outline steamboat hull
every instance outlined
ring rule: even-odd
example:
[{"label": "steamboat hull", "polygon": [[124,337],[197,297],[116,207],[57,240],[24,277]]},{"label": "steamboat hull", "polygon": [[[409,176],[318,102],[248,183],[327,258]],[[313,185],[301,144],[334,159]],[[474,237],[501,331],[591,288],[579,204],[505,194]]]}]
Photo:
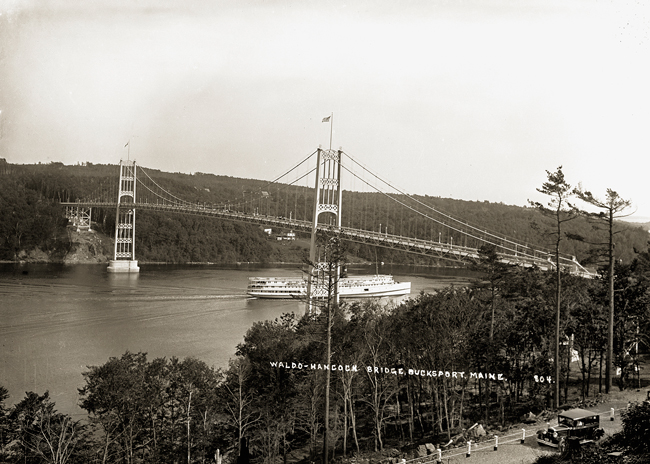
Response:
[{"label": "steamboat hull", "polygon": [[[378,298],[392,296],[402,296],[410,293],[411,287],[411,282],[395,282],[391,276],[371,276],[367,277],[361,277],[343,278],[339,283],[339,298]],[[283,278],[262,278],[254,277],[249,279],[247,294],[251,297],[269,299],[282,299],[305,298],[307,293],[307,282],[301,279]]]}]

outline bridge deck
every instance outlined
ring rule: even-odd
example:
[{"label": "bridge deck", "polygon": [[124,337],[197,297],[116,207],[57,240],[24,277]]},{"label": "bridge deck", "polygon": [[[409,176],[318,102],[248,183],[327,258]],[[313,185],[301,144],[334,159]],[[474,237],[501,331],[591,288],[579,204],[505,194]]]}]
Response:
[{"label": "bridge deck", "polygon": [[[479,259],[479,253],[477,248],[468,247],[371,231],[342,227],[339,232],[342,238],[350,241],[399,250],[410,253],[460,262],[475,261]],[[188,205],[178,206],[165,204],[133,203],[134,208],[139,209],[206,216],[248,223],[276,226],[311,233],[312,222],[257,214],[251,214],[207,207],[199,205]],[[545,251],[540,251],[529,248],[522,247],[523,251],[513,250],[504,247],[497,253],[501,262],[528,267],[536,266],[543,270],[555,269],[555,265],[552,259],[552,255]],[[563,258],[560,265],[564,270],[573,274],[589,277],[593,276],[574,259]],[[66,202],[61,205],[68,206],[110,208],[117,208],[117,202]],[[323,225],[318,228],[324,230],[334,230],[329,226]]]}]

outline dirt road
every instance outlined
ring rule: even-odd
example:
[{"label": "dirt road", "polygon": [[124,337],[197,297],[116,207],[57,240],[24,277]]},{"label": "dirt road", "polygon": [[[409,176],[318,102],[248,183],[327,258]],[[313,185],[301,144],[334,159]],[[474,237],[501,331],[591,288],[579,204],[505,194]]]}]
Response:
[{"label": "dirt road", "polygon": [[[536,441],[536,430],[547,428],[545,424],[534,424],[526,428],[524,444],[520,443],[524,434],[523,430],[516,432],[510,432],[507,436],[499,437],[498,450],[494,450],[495,440],[481,442],[472,447],[469,457],[467,455],[468,448],[445,451],[442,455],[442,462],[446,464],[455,464],[459,463],[470,464],[474,463],[487,464],[532,464],[540,455],[557,452],[551,448],[539,445]],[[609,436],[621,429],[621,413],[628,405],[627,399],[603,404],[588,409],[601,414],[600,425],[605,429],[605,436]],[[632,396],[631,401],[641,401],[646,398],[644,391]],[[614,420],[609,419],[611,408],[615,408]],[[427,461],[433,463],[437,462],[436,456],[430,456],[431,460]],[[557,425],[557,421],[555,420],[550,425]]]}]

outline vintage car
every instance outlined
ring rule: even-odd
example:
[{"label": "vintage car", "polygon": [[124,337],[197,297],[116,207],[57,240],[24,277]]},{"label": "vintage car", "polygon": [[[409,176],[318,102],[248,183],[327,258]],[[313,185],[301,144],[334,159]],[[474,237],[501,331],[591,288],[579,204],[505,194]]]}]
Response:
[{"label": "vintage car", "polygon": [[537,431],[537,441],[540,445],[544,445],[556,448],[562,451],[566,448],[568,439],[574,437],[578,439],[580,444],[590,443],[596,441],[604,435],[604,430],[600,428],[599,415],[591,411],[580,409],[573,409],[558,414],[558,425],[544,430]]}]

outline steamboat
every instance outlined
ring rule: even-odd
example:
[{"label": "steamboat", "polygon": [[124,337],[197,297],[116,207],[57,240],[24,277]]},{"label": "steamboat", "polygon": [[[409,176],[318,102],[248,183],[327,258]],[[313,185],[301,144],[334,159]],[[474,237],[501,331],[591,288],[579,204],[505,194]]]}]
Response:
[{"label": "steamboat", "polygon": [[[402,296],[410,293],[411,287],[411,282],[396,282],[391,275],[366,275],[341,278],[339,282],[339,298],[360,298],[373,297]],[[289,299],[306,297],[307,289],[307,279],[297,278],[267,277],[250,277],[247,290],[248,296],[259,298]]]}]

